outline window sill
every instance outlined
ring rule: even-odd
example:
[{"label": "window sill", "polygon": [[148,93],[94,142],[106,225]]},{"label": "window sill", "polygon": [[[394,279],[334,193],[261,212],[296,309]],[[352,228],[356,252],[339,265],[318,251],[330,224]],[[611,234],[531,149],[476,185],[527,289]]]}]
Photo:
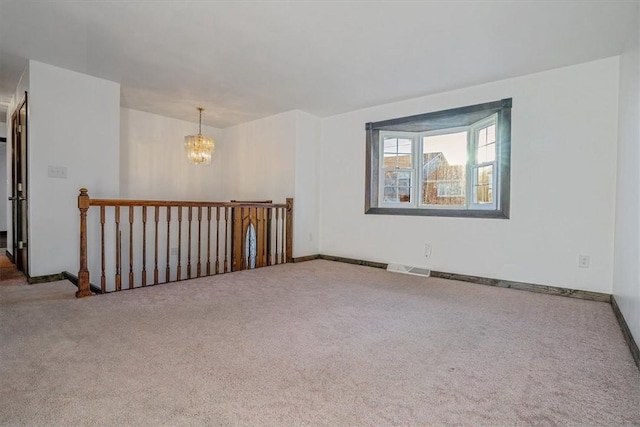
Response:
[{"label": "window sill", "polygon": [[365,214],[386,215],[424,216],[445,217],[472,218],[505,219],[509,219],[508,212],[500,210],[466,210],[415,208],[391,208],[371,207],[365,210]]}]

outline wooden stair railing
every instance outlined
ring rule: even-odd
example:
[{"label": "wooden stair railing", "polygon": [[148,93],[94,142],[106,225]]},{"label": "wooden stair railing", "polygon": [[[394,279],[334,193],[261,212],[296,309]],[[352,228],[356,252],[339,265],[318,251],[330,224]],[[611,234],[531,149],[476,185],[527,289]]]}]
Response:
[{"label": "wooden stair railing", "polygon": [[[94,293],[106,293],[253,268],[293,262],[293,199],[289,197],[284,205],[267,202],[216,202],[91,199],[86,188],[82,188],[78,197],[78,206],[80,213],[80,247],[77,298],[86,297]],[[100,270],[100,286],[91,284],[90,264],[96,270]],[[99,207],[99,216],[90,217],[90,207]],[[89,235],[89,229],[99,236],[99,242]],[[93,256],[99,248],[100,256]],[[123,247],[123,238],[128,240]],[[113,218],[112,224],[106,218]],[[147,269],[153,266],[152,273]]]}]

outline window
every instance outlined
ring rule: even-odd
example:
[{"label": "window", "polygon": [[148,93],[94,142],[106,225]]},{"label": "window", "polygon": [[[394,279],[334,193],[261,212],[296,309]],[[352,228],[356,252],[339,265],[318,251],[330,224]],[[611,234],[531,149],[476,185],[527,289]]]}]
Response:
[{"label": "window", "polygon": [[372,123],[367,123],[367,185],[365,199],[365,213],[500,218],[508,218],[509,212],[510,167],[510,128],[511,98],[500,101]]}]

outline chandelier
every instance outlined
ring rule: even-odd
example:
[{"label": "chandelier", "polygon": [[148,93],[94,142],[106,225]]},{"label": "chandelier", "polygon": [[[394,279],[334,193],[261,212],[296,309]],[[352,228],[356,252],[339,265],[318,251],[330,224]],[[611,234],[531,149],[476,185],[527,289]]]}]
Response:
[{"label": "chandelier", "polygon": [[215,147],[215,142],[213,138],[202,134],[201,129],[201,120],[203,108],[198,106],[199,114],[199,131],[197,135],[189,135],[185,137],[184,145],[188,160],[193,164],[210,164]]}]

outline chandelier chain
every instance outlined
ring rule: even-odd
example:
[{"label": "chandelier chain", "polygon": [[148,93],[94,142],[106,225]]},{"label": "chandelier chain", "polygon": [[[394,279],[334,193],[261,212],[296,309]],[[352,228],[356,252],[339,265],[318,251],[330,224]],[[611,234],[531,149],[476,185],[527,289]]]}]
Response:
[{"label": "chandelier chain", "polygon": [[202,111],[205,109],[202,107],[198,107],[199,113],[199,134],[202,134],[201,129],[201,125]]}]

